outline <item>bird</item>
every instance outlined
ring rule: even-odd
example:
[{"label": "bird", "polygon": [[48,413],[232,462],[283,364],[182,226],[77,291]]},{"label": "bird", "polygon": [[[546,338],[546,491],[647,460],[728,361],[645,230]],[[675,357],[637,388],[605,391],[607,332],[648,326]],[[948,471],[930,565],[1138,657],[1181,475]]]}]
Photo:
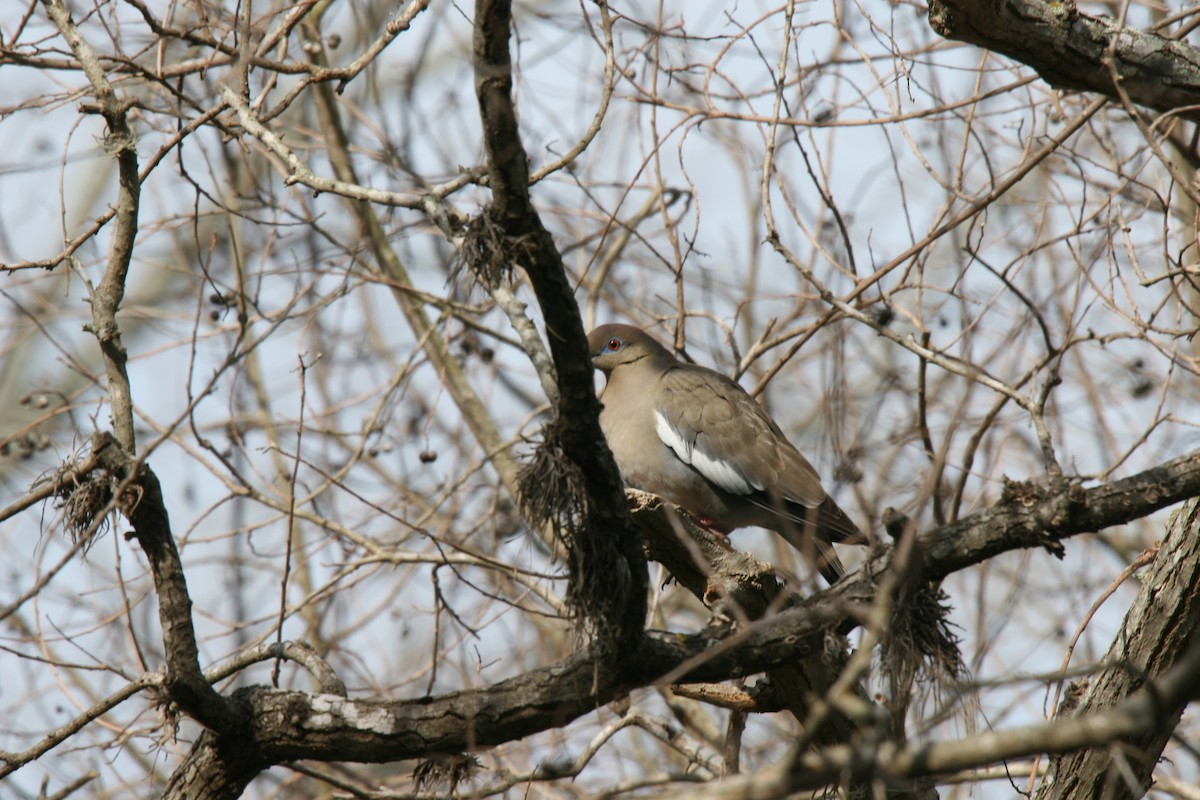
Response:
[{"label": "bird", "polygon": [[846,572],[831,543],[870,544],[870,540],[824,490],[817,472],[760,405],[737,382],[710,368],[680,361],[649,333],[629,324],[603,324],[587,334],[591,364],[605,375],[600,424],[625,486],[657,495],[686,511],[700,524],[723,538],[734,529],[750,526],[767,528],[778,533],[813,565],[832,587]]}]

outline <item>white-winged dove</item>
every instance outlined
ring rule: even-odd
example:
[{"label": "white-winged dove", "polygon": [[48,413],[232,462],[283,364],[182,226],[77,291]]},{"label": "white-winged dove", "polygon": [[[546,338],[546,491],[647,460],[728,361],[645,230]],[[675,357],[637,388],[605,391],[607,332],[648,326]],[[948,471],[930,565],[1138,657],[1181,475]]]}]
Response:
[{"label": "white-winged dove", "polygon": [[625,484],[660,496],[690,513],[702,525],[720,534],[745,526],[758,526],[776,531],[812,563],[832,586],[845,572],[831,542],[866,544],[869,540],[825,492],[817,473],[757,402],[732,379],[705,367],[681,362],[646,332],[630,325],[610,324],[596,327],[588,336],[592,364],[606,375],[600,422]]}]

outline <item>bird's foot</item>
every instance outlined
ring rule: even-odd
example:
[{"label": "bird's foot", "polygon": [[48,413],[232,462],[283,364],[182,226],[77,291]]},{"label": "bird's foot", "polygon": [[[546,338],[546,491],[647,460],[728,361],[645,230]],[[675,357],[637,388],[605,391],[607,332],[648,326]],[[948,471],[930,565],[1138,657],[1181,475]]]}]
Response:
[{"label": "bird's foot", "polygon": [[729,541],[727,533],[718,526],[719,524],[716,519],[706,515],[700,515],[695,518],[698,525],[711,533],[724,548],[730,551],[734,551],[733,547]]}]

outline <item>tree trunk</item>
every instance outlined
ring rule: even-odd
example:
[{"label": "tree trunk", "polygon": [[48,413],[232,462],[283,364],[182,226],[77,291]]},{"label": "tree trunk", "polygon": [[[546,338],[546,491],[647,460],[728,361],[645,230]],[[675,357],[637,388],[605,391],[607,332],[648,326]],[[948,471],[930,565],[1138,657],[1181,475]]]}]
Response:
[{"label": "tree trunk", "polygon": [[[1191,500],[1172,516],[1166,536],[1138,595],[1104,660],[1106,667],[1086,681],[1074,683],[1067,695],[1082,693],[1078,706],[1068,712],[1076,716],[1113,707],[1144,685],[1148,679],[1158,678],[1170,668],[1195,640],[1200,619],[1200,502]],[[1078,800],[1083,797],[1112,799],[1139,798],[1148,790],[1156,764],[1182,713],[1165,713],[1157,726],[1148,735],[1124,739],[1105,749],[1092,749],[1058,757],[1051,761],[1049,775],[1035,795],[1036,800]]]}]

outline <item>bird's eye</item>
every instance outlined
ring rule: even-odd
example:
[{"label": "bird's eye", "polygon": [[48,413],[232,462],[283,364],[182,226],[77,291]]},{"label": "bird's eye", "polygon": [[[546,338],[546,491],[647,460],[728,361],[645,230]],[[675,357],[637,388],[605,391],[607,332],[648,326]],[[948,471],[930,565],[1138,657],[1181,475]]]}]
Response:
[{"label": "bird's eye", "polygon": [[607,345],[607,349],[611,351],[615,351],[620,349],[623,343],[621,339],[617,338],[613,338],[608,341]]}]

